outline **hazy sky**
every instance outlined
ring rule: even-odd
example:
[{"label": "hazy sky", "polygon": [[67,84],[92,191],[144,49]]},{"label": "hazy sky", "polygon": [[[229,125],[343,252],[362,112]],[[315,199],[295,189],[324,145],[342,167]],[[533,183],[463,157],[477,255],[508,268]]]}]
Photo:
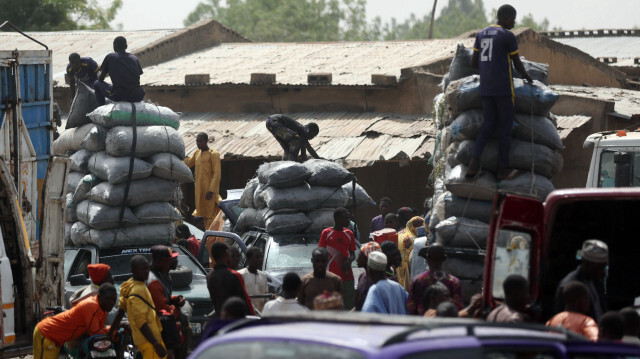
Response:
[{"label": "hazy sky", "polygon": [[[559,26],[566,30],[579,29],[614,28],[632,28],[640,24],[638,17],[640,10],[640,0],[511,0],[510,4],[516,7],[520,16],[531,12],[538,22],[545,17],[550,21],[551,28]],[[124,0],[123,6],[120,10],[113,24],[116,29],[120,23],[123,30],[160,29],[177,28],[183,27],[183,21],[201,0]],[[379,16],[385,21],[393,17],[399,20],[403,20],[413,13],[420,17],[429,12],[433,5],[432,0],[368,0],[367,15],[370,19]],[[484,0],[485,7],[487,12],[504,4],[506,0]],[[440,14],[440,9],[447,4],[449,0],[439,0],[436,13]]]}]

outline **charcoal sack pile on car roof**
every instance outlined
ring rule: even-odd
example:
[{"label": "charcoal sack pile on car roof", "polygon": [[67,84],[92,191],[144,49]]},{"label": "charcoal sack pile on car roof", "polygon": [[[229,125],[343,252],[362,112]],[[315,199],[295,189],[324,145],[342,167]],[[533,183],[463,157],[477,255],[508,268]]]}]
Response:
[{"label": "charcoal sack pile on car roof", "polygon": [[128,103],[115,102],[94,109],[85,116],[91,122],[73,121],[54,143],[53,148],[55,154],[69,156],[71,170],[68,181],[65,214],[65,245],[94,244],[102,248],[118,246],[166,244],[173,241],[175,231],[174,222],[182,218],[177,208],[180,199],[179,184],[194,181],[191,171],[182,161],[185,156],[185,146],[177,130],[179,126],[179,115],[170,109],[147,102]]},{"label": "charcoal sack pile on car roof", "polygon": [[462,279],[465,286],[475,288],[475,292],[480,292],[484,267],[483,260],[489,228],[493,198],[498,191],[513,193],[544,199],[554,188],[550,179],[561,171],[563,162],[560,152],[564,147],[556,127],[555,117],[549,111],[560,96],[545,85],[548,78],[548,65],[524,61],[525,68],[535,80],[530,84],[516,77],[513,81],[514,100],[516,115],[511,135],[511,144],[509,152],[509,168],[519,170],[514,178],[497,181],[498,135],[497,131],[485,146],[480,159],[481,173],[473,179],[465,178],[472,156],[474,142],[480,131],[483,121],[483,103],[480,93],[480,80],[477,70],[471,67],[472,50],[460,45],[442,85],[442,93],[436,96],[434,103],[435,122],[437,130],[436,146],[433,159],[433,170],[430,181],[434,188],[433,207],[429,226],[434,240],[446,247],[450,259],[458,252],[465,256],[461,261],[446,260],[444,270]]},{"label": "charcoal sack pile on car roof", "polygon": [[[252,227],[265,228],[271,234],[287,234],[302,233],[319,234],[323,229],[334,225],[333,218],[333,209],[340,207],[353,206],[353,174],[337,163],[319,159],[312,159],[301,163],[290,161],[280,161],[262,164],[258,169],[255,177],[248,182],[240,199],[239,206],[245,209],[240,216],[234,231],[241,233]],[[356,206],[373,205],[373,201],[362,187],[356,184]]]}]

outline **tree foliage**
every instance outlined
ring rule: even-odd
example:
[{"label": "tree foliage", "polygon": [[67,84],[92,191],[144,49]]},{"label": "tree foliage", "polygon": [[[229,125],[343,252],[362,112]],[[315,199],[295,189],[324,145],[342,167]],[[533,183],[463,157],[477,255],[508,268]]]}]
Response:
[{"label": "tree foliage", "polygon": [[[413,14],[404,21],[400,22],[393,18],[388,22],[384,22],[378,17],[368,22],[366,16],[366,0],[225,0],[204,0],[192,11],[183,23],[187,26],[203,19],[211,18],[237,31],[251,40],[261,42],[284,41],[290,42],[321,41],[394,40],[424,39],[428,37],[431,13],[420,17]],[[495,21],[495,8],[489,20],[482,0],[448,0],[447,4],[436,18],[434,24],[434,38],[449,38],[456,37],[465,32],[486,27],[491,21]],[[530,27],[536,30],[546,30],[550,26],[546,18],[538,24],[529,13],[518,21],[518,26]]]},{"label": "tree foliage", "polygon": [[224,5],[220,0],[207,0],[198,4],[195,10],[190,13],[184,23],[187,26],[203,19],[212,18],[255,41],[267,42],[278,41],[318,41],[363,40],[368,39],[370,30],[366,20],[365,11],[366,0],[227,0]]},{"label": "tree foliage", "polygon": [[53,31],[87,29],[110,29],[109,23],[114,19],[117,12],[122,7],[122,0],[114,0],[107,6],[100,5],[97,0],[0,0],[0,21],[7,20],[19,28],[26,31]]}]

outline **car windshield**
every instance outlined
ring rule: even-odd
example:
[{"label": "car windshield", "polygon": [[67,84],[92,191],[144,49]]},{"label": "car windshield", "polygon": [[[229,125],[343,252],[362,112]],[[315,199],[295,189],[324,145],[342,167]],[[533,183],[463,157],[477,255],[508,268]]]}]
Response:
[{"label": "car windshield", "polygon": [[[125,248],[127,249],[107,250],[101,251],[99,262],[109,265],[113,276],[116,283],[121,283],[131,277],[130,261],[133,256],[139,254],[144,256],[151,262],[151,257],[149,248]],[[179,252],[178,261],[178,265],[190,268],[195,278],[206,278],[206,273],[196,264],[192,258],[185,254],[185,251],[180,247],[172,247],[173,250],[177,250]]]},{"label": "car windshield", "polygon": [[306,237],[274,237],[272,242],[268,249],[266,259],[265,270],[270,271],[288,268],[312,268],[311,260],[311,253],[318,245],[318,239]]},{"label": "car windshield", "polygon": [[[600,159],[600,169],[598,179],[598,187],[615,187],[616,168],[616,164],[614,157],[617,151],[610,151],[606,150],[602,152]],[[630,156],[629,167],[629,185],[635,187],[640,187],[640,153],[628,151],[626,153]]]}]

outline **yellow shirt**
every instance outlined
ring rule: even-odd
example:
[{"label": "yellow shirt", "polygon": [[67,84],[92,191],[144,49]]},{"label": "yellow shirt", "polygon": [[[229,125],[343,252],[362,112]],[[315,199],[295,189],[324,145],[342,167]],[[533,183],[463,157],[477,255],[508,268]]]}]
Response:
[{"label": "yellow shirt", "polygon": [[129,322],[131,327],[133,340],[138,347],[149,342],[141,332],[140,329],[144,323],[147,323],[152,333],[158,342],[162,344],[161,329],[161,325],[160,320],[157,315],[155,309],[146,304],[139,298],[131,295],[135,294],[141,297],[150,304],[153,305],[153,300],[145,282],[135,280],[131,278],[122,284],[120,291],[120,295],[118,307],[126,311]]},{"label": "yellow shirt", "polygon": [[[219,192],[221,173],[221,163],[219,153],[215,150],[211,149],[204,151],[198,149],[192,156],[185,159],[184,162],[188,167],[193,168],[195,165],[195,194],[196,208],[198,215],[207,218],[213,219],[216,213],[217,205],[222,199]],[[206,192],[212,192],[214,197],[210,200],[206,200]]]}]

